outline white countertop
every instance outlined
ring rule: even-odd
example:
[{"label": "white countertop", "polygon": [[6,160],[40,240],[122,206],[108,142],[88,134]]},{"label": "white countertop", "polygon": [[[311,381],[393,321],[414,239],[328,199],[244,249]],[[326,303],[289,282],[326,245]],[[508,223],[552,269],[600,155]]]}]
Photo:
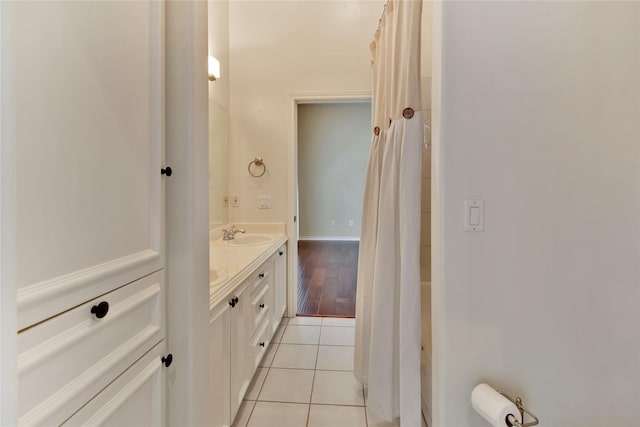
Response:
[{"label": "white countertop", "polygon": [[276,233],[258,233],[271,238],[268,242],[247,246],[235,246],[226,242],[222,242],[219,237],[215,240],[210,240],[210,279],[214,276],[213,269],[227,276],[224,280],[219,280],[218,283],[210,280],[210,309],[226,299],[235,289],[239,285],[256,269],[281,247],[287,240],[286,234],[280,232]]}]

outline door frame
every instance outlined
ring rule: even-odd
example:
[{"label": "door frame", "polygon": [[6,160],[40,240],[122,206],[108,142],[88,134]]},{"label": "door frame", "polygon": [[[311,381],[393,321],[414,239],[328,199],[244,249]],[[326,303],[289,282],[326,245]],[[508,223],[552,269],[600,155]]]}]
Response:
[{"label": "door frame", "polygon": [[298,264],[297,260],[298,254],[297,246],[299,234],[299,229],[297,220],[298,214],[298,169],[297,164],[298,142],[298,105],[305,104],[372,102],[372,94],[370,90],[365,92],[325,93],[302,93],[290,95],[290,136],[288,146],[288,191],[286,230],[289,244],[288,252],[287,285],[287,317],[295,317],[298,310]]},{"label": "door frame", "polygon": [[10,71],[12,50],[9,42],[11,29],[10,22],[12,10],[11,3],[1,2],[0,7],[0,199],[0,425],[15,425],[17,420],[17,316],[15,270],[15,214],[16,204],[15,181],[16,177],[15,142],[15,115],[13,105],[12,85],[10,83]]}]

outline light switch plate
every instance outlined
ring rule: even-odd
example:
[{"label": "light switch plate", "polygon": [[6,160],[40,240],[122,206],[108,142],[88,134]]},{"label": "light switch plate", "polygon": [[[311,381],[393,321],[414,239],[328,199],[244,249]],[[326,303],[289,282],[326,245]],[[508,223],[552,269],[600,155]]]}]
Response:
[{"label": "light switch plate", "polygon": [[484,200],[465,200],[464,207],[464,230],[467,231],[481,232],[484,228]]},{"label": "light switch plate", "polygon": [[258,197],[258,208],[261,209],[271,209],[271,196],[269,195],[261,195],[259,196]]}]

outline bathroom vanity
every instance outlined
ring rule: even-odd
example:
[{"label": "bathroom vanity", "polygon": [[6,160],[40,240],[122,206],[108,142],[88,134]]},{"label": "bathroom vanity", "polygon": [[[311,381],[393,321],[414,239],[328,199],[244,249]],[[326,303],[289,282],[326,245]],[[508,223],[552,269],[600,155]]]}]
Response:
[{"label": "bathroom vanity", "polygon": [[210,298],[209,357],[210,420],[212,426],[230,426],[237,413],[252,378],[284,314],[286,305],[286,235],[282,233],[237,234],[233,240],[223,241],[217,233],[210,243]]}]

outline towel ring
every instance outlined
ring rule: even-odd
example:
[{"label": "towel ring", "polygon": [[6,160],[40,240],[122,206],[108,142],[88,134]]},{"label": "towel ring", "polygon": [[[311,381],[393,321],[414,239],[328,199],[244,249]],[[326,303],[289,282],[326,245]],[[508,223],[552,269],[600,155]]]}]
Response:
[{"label": "towel ring", "polygon": [[[257,156],[254,160],[249,163],[248,167],[248,171],[251,176],[256,177],[260,177],[264,175],[266,171],[266,166],[262,158],[258,157]],[[255,173],[253,172],[251,167],[254,163],[257,168],[262,168],[262,169],[261,173]]]}]

